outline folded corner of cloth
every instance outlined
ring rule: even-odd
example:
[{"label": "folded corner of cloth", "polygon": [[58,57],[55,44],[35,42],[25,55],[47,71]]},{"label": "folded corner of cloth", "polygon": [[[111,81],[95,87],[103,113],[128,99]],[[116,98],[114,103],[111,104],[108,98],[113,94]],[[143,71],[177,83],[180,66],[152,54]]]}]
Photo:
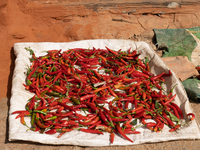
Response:
[{"label": "folded corner of cloth", "polygon": [[195,76],[199,75],[198,71],[195,68],[195,66],[191,61],[190,62],[186,56],[177,56],[173,57],[163,57],[161,58],[168,67],[175,73],[176,73],[177,77],[182,81],[183,81],[193,76]]}]

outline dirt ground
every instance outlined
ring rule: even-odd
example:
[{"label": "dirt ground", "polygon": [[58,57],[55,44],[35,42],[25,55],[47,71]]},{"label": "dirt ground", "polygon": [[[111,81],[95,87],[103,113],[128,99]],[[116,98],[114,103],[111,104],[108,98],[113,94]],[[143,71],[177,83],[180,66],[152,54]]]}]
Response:
[{"label": "dirt ground", "polygon": [[[66,42],[89,39],[121,39],[142,40],[148,42],[152,47],[156,43],[153,29],[156,28],[164,29],[169,28],[188,28],[200,26],[200,4],[197,0],[187,1],[178,0],[175,2],[168,0],[159,0],[158,2],[154,0],[148,1],[143,0],[139,1],[133,0],[117,0],[115,1],[109,0],[42,0],[0,0],[0,57],[1,55],[0,64],[0,127],[1,131],[0,136],[0,149],[31,149],[37,149],[60,150],[64,149],[75,150],[80,150],[84,149],[89,150],[104,150],[125,149],[146,150],[151,149],[160,150],[165,149],[186,150],[188,149],[193,150],[200,149],[200,145],[199,140],[188,140],[172,141],[160,143],[146,144],[131,146],[90,147],[68,146],[61,146],[45,145],[34,143],[20,141],[10,142],[8,140],[8,129],[9,125],[8,121],[9,101],[11,96],[12,78],[14,68],[15,58],[13,47],[14,43],[23,42]],[[197,116],[197,121],[200,118],[199,103],[190,102],[192,107]]]}]

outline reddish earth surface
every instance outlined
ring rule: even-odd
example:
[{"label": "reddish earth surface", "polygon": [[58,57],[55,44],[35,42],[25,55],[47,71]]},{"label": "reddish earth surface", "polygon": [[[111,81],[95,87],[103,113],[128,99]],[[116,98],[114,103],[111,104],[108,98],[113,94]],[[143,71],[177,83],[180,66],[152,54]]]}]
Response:
[{"label": "reddish earth surface", "polygon": [[[193,150],[200,149],[199,140],[190,140],[172,141],[161,143],[146,144],[133,146],[95,147],[63,146],[44,145],[40,144],[25,142],[8,142],[8,118],[9,102],[11,95],[12,79],[15,57],[13,47],[14,43],[23,42],[65,42],[89,39],[120,39],[143,40],[151,44],[154,39],[154,35],[153,28],[158,28],[162,29],[171,28],[188,28],[200,26],[200,3],[195,0],[178,0],[175,2],[168,0],[161,0],[157,1],[153,0],[141,0],[139,1],[133,0],[59,0],[0,0],[0,57],[1,55],[0,64],[0,127],[1,131],[0,136],[0,149],[60,149],[58,150],[65,149],[75,150],[84,149],[90,150],[117,149],[127,149],[144,150],[153,149],[162,150],[160,149]],[[197,116],[197,120],[200,117],[199,104],[191,102],[192,107]]]}]

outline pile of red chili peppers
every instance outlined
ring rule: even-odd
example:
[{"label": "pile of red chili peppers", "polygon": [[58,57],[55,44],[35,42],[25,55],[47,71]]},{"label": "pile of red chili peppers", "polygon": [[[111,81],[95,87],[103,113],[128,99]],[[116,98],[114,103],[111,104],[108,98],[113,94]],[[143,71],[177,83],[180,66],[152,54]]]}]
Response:
[{"label": "pile of red chili peppers", "polygon": [[[27,71],[27,75],[25,89],[35,94],[28,102],[25,107],[26,109],[13,112],[12,114],[18,114],[16,118],[20,118],[22,124],[27,126],[31,131],[39,131],[40,133],[51,134],[59,133],[58,138],[64,134],[73,130],[78,130],[89,133],[98,134],[110,133],[110,142],[113,143],[115,134],[119,135],[123,138],[132,142],[134,141],[128,137],[128,134],[139,134],[140,132],[136,130],[138,126],[136,124],[140,121],[140,126],[144,126],[154,132],[161,132],[165,125],[171,128],[170,132],[176,131],[181,125],[179,121],[184,117],[181,109],[173,101],[176,95],[172,95],[172,91],[166,95],[162,87],[165,76],[171,76],[171,72],[164,72],[158,75],[151,73],[148,62],[139,58],[140,53],[135,50],[128,49],[127,52],[119,50],[115,52],[107,47],[104,49],[90,49],[76,48],[65,51],[57,50],[49,50],[45,56],[36,57],[34,53],[30,48],[25,48],[31,53],[32,57],[30,58],[31,64]],[[30,126],[25,122],[24,117],[30,117]],[[195,118],[194,114],[190,113],[186,115],[190,117],[190,121]]]}]

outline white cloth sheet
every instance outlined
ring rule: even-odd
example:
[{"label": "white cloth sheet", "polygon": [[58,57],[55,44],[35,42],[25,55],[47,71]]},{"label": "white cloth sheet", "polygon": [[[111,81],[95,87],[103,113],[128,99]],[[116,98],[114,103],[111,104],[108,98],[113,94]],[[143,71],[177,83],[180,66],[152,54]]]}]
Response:
[{"label": "white cloth sheet", "polygon": [[[136,129],[142,133],[129,135],[127,136],[134,141],[134,144],[116,135],[115,139],[113,144],[110,144],[109,133],[105,133],[104,135],[99,135],[86,133],[75,130],[65,134],[60,138],[56,138],[58,134],[54,135],[40,134],[39,132],[27,131],[27,127],[23,126],[20,122],[19,119],[15,119],[16,115],[11,115],[12,112],[18,110],[24,110],[27,102],[29,98],[33,96],[33,94],[25,90],[23,83],[25,83],[26,74],[25,73],[27,68],[30,64],[29,60],[30,56],[29,52],[24,49],[25,47],[29,47],[35,52],[36,56],[46,55],[46,50],[50,50],[57,49],[67,50],[71,48],[104,48],[106,46],[114,50],[127,50],[131,47],[138,50],[141,54],[140,58],[144,58],[145,56],[149,56],[150,62],[149,62],[152,72],[156,74],[162,73],[163,71],[167,72],[169,69],[159,57],[147,43],[143,42],[136,42],[129,40],[102,39],[96,40],[86,40],[73,42],[59,43],[46,42],[38,43],[16,43],[14,46],[14,51],[16,56],[14,73],[12,83],[12,96],[10,101],[9,124],[9,141],[20,140],[37,142],[45,144],[66,145],[91,146],[99,146],[122,145],[132,145],[137,144],[159,142],[164,141],[186,139],[199,139],[200,137],[199,127],[195,119],[193,122],[188,125],[182,128],[176,132],[169,132],[169,129],[166,125],[162,132],[158,133],[152,132],[148,129],[142,128],[138,128]],[[183,87],[181,83],[174,73],[172,72],[173,75],[165,78],[166,82],[166,91],[170,91],[171,88],[176,84],[177,84],[173,94],[177,94],[174,102],[180,106],[184,113],[184,117],[186,117],[186,114],[192,112],[189,101]]]}]

